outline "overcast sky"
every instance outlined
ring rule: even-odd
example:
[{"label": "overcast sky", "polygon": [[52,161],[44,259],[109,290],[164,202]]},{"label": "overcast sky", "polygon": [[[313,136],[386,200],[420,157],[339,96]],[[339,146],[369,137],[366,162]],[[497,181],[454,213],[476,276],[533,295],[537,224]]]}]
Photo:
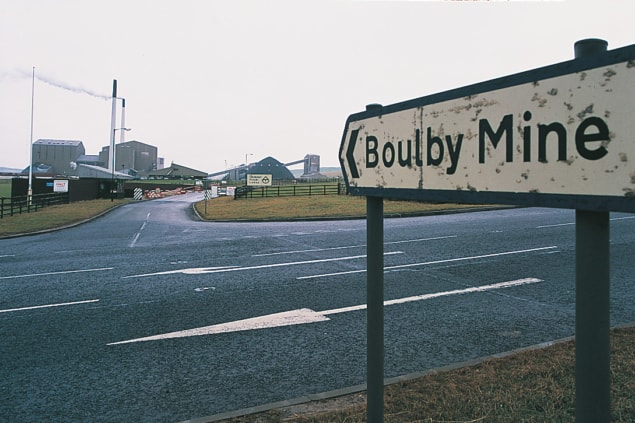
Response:
[{"label": "overcast sky", "polygon": [[[505,1],[312,1],[175,0],[0,0],[0,167],[24,168],[28,165],[31,109],[31,75],[35,66],[34,139],[82,140],[88,154],[96,154],[110,142],[112,82],[118,80],[118,96],[126,98],[126,140],[136,140],[156,146],[168,165],[172,162],[209,172],[271,156],[283,162],[298,160],[310,153],[320,155],[322,166],[338,166],[338,151],[347,115],[364,110],[368,103],[390,104],[572,59],[574,41],[586,38],[604,38],[612,49],[635,43],[633,23],[635,4],[634,0]],[[117,102],[117,127],[121,126],[121,101]]]}]

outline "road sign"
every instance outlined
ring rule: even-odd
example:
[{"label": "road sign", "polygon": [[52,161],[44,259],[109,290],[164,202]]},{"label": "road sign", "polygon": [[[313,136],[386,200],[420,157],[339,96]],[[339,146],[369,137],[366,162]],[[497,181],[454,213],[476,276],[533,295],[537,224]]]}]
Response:
[{"label": "road sign", "polygon": [[635,44],[587,58],[581,58],[437,94],[387,106],[368,107],[366,111],[349,116],[340,147],[340,162],[349,191],[355,195],[435,201],[529,205],[598,210],[635,211]]},{"label": "road sign", "polygon": [[273,179],[271,174],[247,174],[247,186],[272,186],[272,179]]}]

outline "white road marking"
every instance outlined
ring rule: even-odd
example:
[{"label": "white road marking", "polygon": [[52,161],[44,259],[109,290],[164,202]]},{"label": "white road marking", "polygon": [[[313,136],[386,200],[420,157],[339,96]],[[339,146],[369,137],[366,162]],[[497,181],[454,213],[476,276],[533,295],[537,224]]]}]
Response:
[{"label": "white road marking", "polygon": [[148,224],[151,213],[147,213],[146,219],[145,220],[142,224],[139,230],[134,236],[129,246],[131,248],[133,248],[138,240],[142,232]]},{"label": "white road marking", "polygon": [[332,247],[328,248],[316,248],[310,249],[296,250],[277,252],[271,253],[255,254],[251,257],[264,257],[269,256],[282,255],[313,252],[330,251],[348,249],[358,248],[362,248],[366,245],[355,245],[353,246]]},{"label": "white road marking", "polygon": [[[125,276],[122,278],[135,278],[173,274],[197,274],[195,275],[206,274],[239,271],[262,269],[281,267],[300,265],[338,261],[358,259],[367,257],[364,255],[357,255],[355,256],[341,257],[325,259],[320,259],[292,262],[276,263],[243,267],[235,266],[210,267],[194,268],[190,268],[167,271],[144,274]],[[387,255],[401,254],[404,253],[400,251],[384,253]]]},{"label": "white road marking", "polygon": [[[326,316],[367,309],[366,304],[348,307],[321,311],[316,311],[306,308],[271,314],[220,324],[213,325],[139,338],[110,343],[106,345],[117,345],[140,342],[208,335],[279,327],[321,322],[331,320]],[[533,278],[526,278],[487,285],[421,295],[385,301],[384,306],[427,300],[441,297],[479,292],[483,292],[541,282],[541,279]]]},{"label": "white road marking", "polygon": [[[360,245],[355,245],[336,247],[320,248],[316,248],[300,250],[296,250],[277,252],[271,253],[255,254],[251,257],[260,257],[291,254],[313,252],[330,251],[348,249],[362,248],[366,247],[366,244],[358,244]],[[419,242],[444,239],[454,238],[458,237],[455,235],[447,236],[435,237],[419,239],[385,242],[384,245],[390,245]]]},{"label": "white road marking", "polygon": [[83,304],[99,302],[99,299],[94,299],[92,300],[87,300],[72,302],[52,304],[25,307],[19,308],[0,310],[0,313],[5,313],[19,311],[47,308],[66,306]]},{"label": "white road marking", "polygon": [[[447,263],[494,257],[540,251],[548,250],[557,248],[557,246],[547,246],[549,247],[544,247],[522,250],[504,252],[481,255],[455,258],[425,262],[413,263],[384,267],[384,271],[404,268]],[[310,279],[326,277],[343,275],[355,273],[365,273],[367,269],[361,269],[359,270],[354,270],[348,271],[314,275],[303,276],[295,278],[298,280]]]},{"label": "white road marking", "polygon": [[623,220],[631,219],[635,219],[635,216],[625,216],[623,217],[611,218],[610,221]]},{"label": "white road marking", "polygon": [[553,224],[547,225],[542,225],[535,227],[538,229],[555,227],[566,226],[575,225],[574,221],[570,223]]},{"label": "white road marking", "polygon": [[[546,225],[541,225],[536,227],[537,229],[546,228],[575,225],[575,222],[569,222],[567,223],[554,224]],[[608,220],[613,221],[635,219],[635,216],[622,216],[624,217],[619,217],[611,218]]]},{"label": "white road marking", "polygon": [[68,274],[90,272],[105,271],[115,269],[112,267],[108,267],[106,268],[85,269],[75,270],[68,270],[64,271],[48,272],[29,274],[18,275],[8,276],[0,276],[0,280],[13,279],[41,276],[59,275]]}]

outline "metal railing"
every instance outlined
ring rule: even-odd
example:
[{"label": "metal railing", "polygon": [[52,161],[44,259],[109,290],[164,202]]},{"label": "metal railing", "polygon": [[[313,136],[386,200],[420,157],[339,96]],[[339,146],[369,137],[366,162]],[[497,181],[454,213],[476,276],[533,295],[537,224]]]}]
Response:
[{"label": "metal railing", "polygon": [[337,195],[346,194],[346,186],[340,182],[336,184],[310,185],[301,184],[293,185],[263,186],[263,187],[246,186],[236,187],[234,199],[249,198],[280,197],[291,196],[304,196],[327,195]]},{"label": "metal railing", "polygon": [[17,214],[28,213],[37,211],[47,206],[58,204],[69,204],[69,193],[48,193],[46,194],[40,194],[32,195],[30,200],[28,196],[4,197],[0,197],[0,218],[4,218],[6,216],[13,216]]}]

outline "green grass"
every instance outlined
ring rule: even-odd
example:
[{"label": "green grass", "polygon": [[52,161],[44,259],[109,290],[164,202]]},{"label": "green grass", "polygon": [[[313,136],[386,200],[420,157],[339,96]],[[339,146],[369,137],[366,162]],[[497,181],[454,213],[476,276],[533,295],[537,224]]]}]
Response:
[{"label": "green grass", "polygon": [[[433,373],[416,379],[387,386],[384,397],[385,423],[408,422],[480,422],[497,423],[520,422],[575,422],[575,367],[574,363],[575,347],[573,341],[556,344],[547,348],[523,352],[502,358],[488,360],[480,364],[450,371]],[[226,423],[263,422],[285,422],[289,423],[330,422],[354,423],[366,421],[365,392],[302,406],[296,406],[225,420]],[[611,330],[612,423],[635,423],[635,327]]]},{"label": "green grass", "polygon": [[4,216],[0,221],[0,237],[26,233],[31,233],[54,228],[58,228],[70,225],[82,221],[100,214],[114,207],[123,204],[129,200],[116,200],[113,202],[105,200],[95,200],[75,202],[70,204],[57,205],[46,207],[35,212],[19,214],[12,216]]},{"label": "green grass", "polygon": [[11,179],[0,179],[0,198],[5,197],[11,197],[12,181]]},{"label": "green grass", "polygon": [[[201,201],[195,205],[197,211],[205,220],[251,220],[314,218],[339,218],[362,217],[366,216],[366,201],[364,197],[340,195],[317,195],[315,196],[281,197],[270,197],[234,200],[233,197],[221,197],[206,201]],[[384,200],[384,214],[388,216],[412,214],[462,208],[473,208],[475,205],[436,204],[402,201],[394,201]]]}]

